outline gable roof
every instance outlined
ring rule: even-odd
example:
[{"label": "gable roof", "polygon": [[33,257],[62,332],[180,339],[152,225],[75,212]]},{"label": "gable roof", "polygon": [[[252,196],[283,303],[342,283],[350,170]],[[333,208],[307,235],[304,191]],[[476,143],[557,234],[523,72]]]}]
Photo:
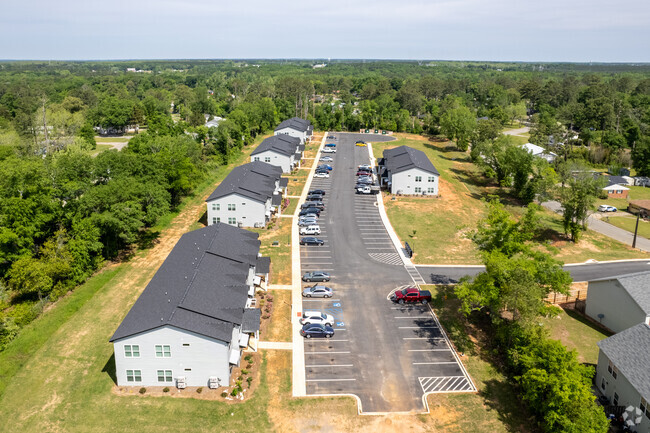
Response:
[{"label": "gable roof", "polygon": [[250,267],[256,264],[260,244],[257,234],[222,223],[219,223],[184,234],[177,243],[110,339],[111,342],[163,326],[172,326],[226,342],[230,342],[234,325],[242,325],[249,287],[246,283]]},{"label": "gable roof", "polygon": [[417,168],[427,172],[435,174],[439,176],[439,173],[423,151],[419,150],[404,145],[391,149],[384,150],[383,155],[383,162],[386,168],[392,173],[397,173],[414,168]]},{"label": "gable roof", "polygon": [[639,306],[643,310],[646,315],[650,315],[650,271],[645,272],[641,272],[612,277],[597,279],[592,281],[617,281],[620,285]]},{"label": "gable roof", "polygon": [[[619,185],[624,187],[629,184],[625,177],[621,176],[604,175],[599,173],[594,173],[593,175],[595,180],[602,178],[606,180],[607,182],[603,189],[606,189],[615,185]],[[625,189],[630,189],[628,188],[622,188]]]},{"label": "gable roof", "polygon": [[549,152],[544,148],[540,146],[530,143],[526,143],[521,146],[534,156],[543,155],[541,154],[546,154],[554,156],[558,156],[552,152]]},{"label": "gable roof", "polygon": [[298,137],[294,137],[287,135],[277,135],[266,138],[250,155],[255,155],[267,151],[271,151],[288,156],[293,155],[300,144],[300,140]]},{"label": "gable roof", "polygon": [[650,357],[650,327],[645,323],[640,323],[608,338],[597,343],[599,347],[618,369],[642,397],[650,402]]},{"label": "gable roof", "polygon": [[282,172],[281,167],[259,161],[255,161],[234,168],[205,201],[207,202],[233,194],[238,194],[256,201],[264,203],[273,196],[276,188],[276,183],[280,180]]},{"label": "gable roof", "polygon": [[310,129],[311,122],[307,120],[297,117],[293,117],[282,122],[275,128],[275,132],[276,131],[286,128],[290,128],[302,132],[306,132],[312,130],[313,128]]}]

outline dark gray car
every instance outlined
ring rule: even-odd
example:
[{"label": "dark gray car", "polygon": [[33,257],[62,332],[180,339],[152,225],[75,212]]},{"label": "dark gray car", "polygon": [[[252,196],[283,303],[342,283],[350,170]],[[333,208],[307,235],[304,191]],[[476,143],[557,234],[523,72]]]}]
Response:
[{"label": "dark gray car", "polygon": [[325,282],[330,281],[330,274],[326,272],[319,271],[316,271],[312,272],[308,272],[303,275],[302,280],[308,282]]}]

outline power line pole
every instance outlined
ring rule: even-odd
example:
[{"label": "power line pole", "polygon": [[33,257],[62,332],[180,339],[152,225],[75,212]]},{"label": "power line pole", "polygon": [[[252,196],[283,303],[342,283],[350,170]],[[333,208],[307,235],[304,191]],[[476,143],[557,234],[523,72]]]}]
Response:
[{"label": "power line pole", "polygon": [[636,246],[636,242],[637,238],[638,228],[640,216],[640,210],[638,214],[637,213],[637,218],[636,223],[634,235],[632,246],[632,248],[635,248]]}]

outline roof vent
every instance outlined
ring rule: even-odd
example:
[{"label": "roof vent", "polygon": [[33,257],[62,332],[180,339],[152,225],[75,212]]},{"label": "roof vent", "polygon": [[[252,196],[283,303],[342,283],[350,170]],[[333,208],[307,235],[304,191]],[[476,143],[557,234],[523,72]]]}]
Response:
[{"label": "roof vent", "polygon": [[164,318],[161,317],[161,321],[164,321]]},{"label": "roof vent", "polygon": [[172,302],[170,301],[172,300],[168,299],[168,303]]}]

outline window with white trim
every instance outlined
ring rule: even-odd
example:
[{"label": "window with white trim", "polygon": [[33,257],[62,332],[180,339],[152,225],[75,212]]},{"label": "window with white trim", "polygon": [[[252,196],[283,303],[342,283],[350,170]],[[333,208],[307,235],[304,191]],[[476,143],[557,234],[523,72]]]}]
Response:
[{"label": "window with white trim", "polygon": [[428,178],[428,182],[435,182],[435,177],[433,176],[429,176]]},{"label": "window with white trim", "polygon": [[212,206],[212,210],[215,211],[220,211],[220,204],[218,203],[213,203]]},{"label": "window with white trim", "polygon": [[269,163],[271,162],[271,159],[268,155],[266,158],[265,156],[264,162]]},{"label": "window with white trim", "polygon": [[124,348],[125,353],[125,357],[138,357],[140,356],[139,345],[125,345]]},{"label": "window with white trim", "polygon": [[128,382],[141,382],[142,380],[141,374],[141,370],[126,370],[127,383]]},{"label": "window with white trim", "polygon": [[158,382],[172,382],[172,370],[157,370],[157,376]]},{"label": "window with white trim", "polygon": [[253,161],[260,161],[260,157],[254,157]]},{"label": "window with white trim", "polygon": [[616,392],[614,392],[613,399],[613,404],[614,406],[618,406],[619,396]]},{"label": "window with white trim", "polygon": [[418,193],[418,194],[422,192],[422,188],[420,187],[415,187],[414,191],[416,192],[414,193]]},{"label": "window with white trim", "polygon": [[161,357],[171,357],[171,354],[170,345],[155,345],[155,351],[156,357],[160,358]]},{"label": "window with white trim", "polygon": [[616,366],[615,367],[611,361],[609,361],[608,367],[607,369],[608,371],[612,376],[615,380],[617,378],[618,370]]},{"label": "window with white trim", "polygon": [[232,225],[236,225],[237,223],[237,222],[236,218],[228,218],[228,224]]},{"label": "window with white trim", "polygon": [[641,401],[639,406],[640,410],[644,413],[647,418],[650,419],[650,403],[647,401],[642,397],[641,396]]},{"label": "window with white trim", "polygon": [[235,211],[236,209],[236,204],[232,203],[233,204],[228,204],[228,211]]},{"label": "window with white trim", "polygon": [[427,193],[430,194],[435,194],[435,188],[427,188]]},{"label": "window with white trim", "polygon": [[415,182],[421,182],[422,180],[422,176],[415,176]]}]

